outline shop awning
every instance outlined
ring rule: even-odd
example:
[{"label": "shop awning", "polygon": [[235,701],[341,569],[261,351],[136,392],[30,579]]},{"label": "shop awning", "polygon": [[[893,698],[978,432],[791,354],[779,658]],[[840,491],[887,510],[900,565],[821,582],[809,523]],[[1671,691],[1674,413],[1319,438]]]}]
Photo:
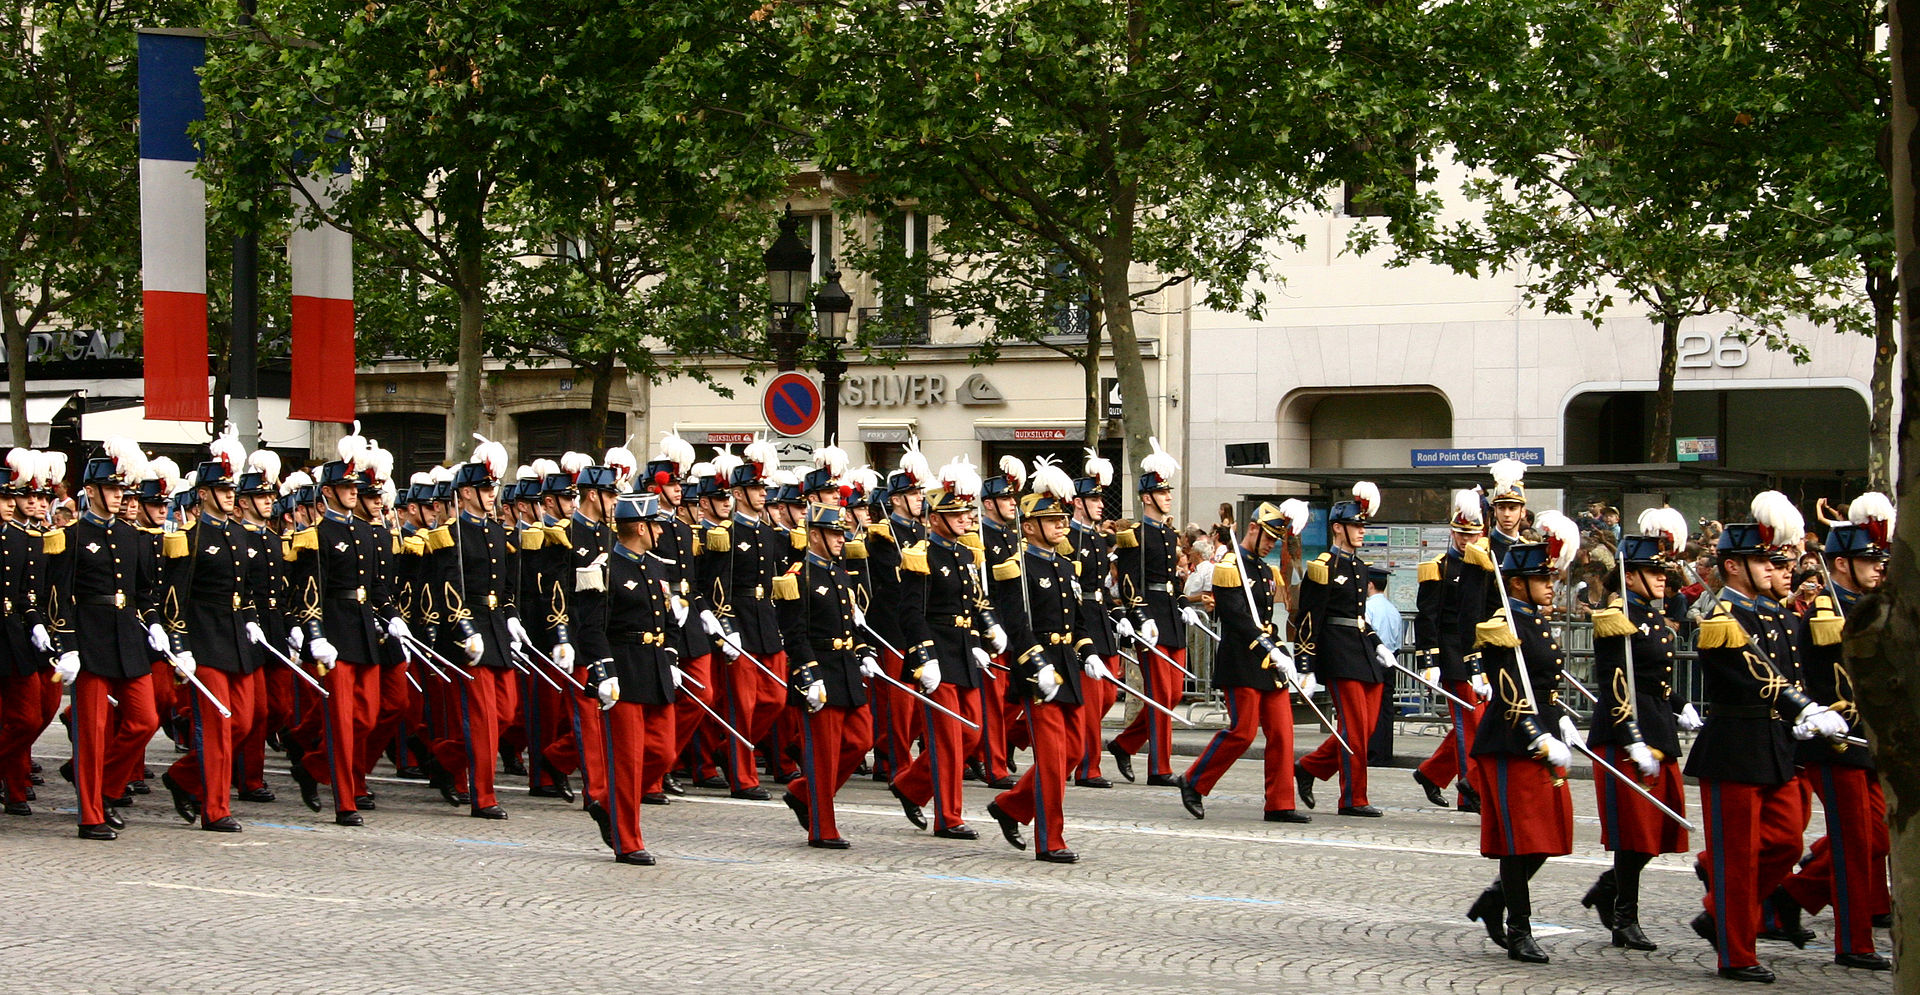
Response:
[{"label": "shop awning", "polygon": [[869,443],[906,443],[911,435],[917,433],[917,419],[903,419],[863,418],[858,421],[858,441]]},{"label": "shop awning", "polygon": [[29,392],[26,398],[27,438],[21,439],[11,424],[9,399],[0,395],[0,413],[5,413],[7,445],[35,448],[49,445],[52,424],[62,415],[63,410],[79,396],[79,391],[47,391],[43,392]]},{"label": "shop awning", "polygon": [[1022,442],[1042,442],[1081,441],[1085,439],[1085,423],[1079,418],[1044,419],[982,418],[974,422],[976,439],[983,441]]},{"label": "shop awning", "polygon": [[757,433],[763,437],[772,436],[764,424],[750,423],[717,423],[708,425],[675,425],[675,431],[688,443],[696,445],[711,445],[744,444],[752,441]]},{"label": "shop awning", "polygon": [[[1672,463],[1668,464],[1616,464],[1529,466],[1524,479],[1532,488],[1622,490],[1632,492],[1724,488],[1753,489],[1768,486],[1772,476],[1762,472],[1731,469],[1710,465]],[[1420,489],[1460,489],[1491,482],[1483,467],[1306,468],[1231,467],[1226,472],[1243,476],[1290,482],[1315,490],[1339,491],[1366,479],[1383,488]]]},{"label": "shop awning", "polygon": [[[193,421],[149,420],[143,404],[100,411],[89,411],[83,415],[81,436],[84,441],[97,442],[112,436],[127,436],[147,446],[205,446],[213,437],[208,423]],[[259,398],[258,402],[262,446],[303,451],[310,448],[310,423],[288,418],[289,400],[285,398]]]}]

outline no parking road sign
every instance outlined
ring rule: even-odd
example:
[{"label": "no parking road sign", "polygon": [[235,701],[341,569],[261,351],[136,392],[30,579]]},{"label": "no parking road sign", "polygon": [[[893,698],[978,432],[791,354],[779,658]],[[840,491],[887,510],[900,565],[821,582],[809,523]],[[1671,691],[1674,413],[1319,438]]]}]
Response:
[{"label": "no parking road sign", "polygon": [[761,399],[761,407],[764,419],[774,432],[785,437],[801,436],[809,432],[819,420],[822,412],[822,399],[819,387],[805,374],[790,371],[778,374],[767,383]]}]

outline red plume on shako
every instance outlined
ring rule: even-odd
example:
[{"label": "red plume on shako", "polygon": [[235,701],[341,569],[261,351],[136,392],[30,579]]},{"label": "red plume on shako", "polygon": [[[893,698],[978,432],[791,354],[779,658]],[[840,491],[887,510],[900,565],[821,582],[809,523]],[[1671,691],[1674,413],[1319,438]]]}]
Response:
[{"label": "red plume on shako", "polygon": [[1540,513],[1536,520],[1536,526],[1548,548],[1548,554],[1556,573],[1564,572],[1570,567],[1578,554],[1580,546],[1580,532],[1577,524],[1558,511],[1549,510]]},{"label": "red plume on shako", "polygon": [[1849,506],[1849,518],[1851,522],[1866,529],[1876,545],[1884,547],[1889,545],[1895,522],[1895,507],[1885,493],[1870,491],[1859,495]]}]

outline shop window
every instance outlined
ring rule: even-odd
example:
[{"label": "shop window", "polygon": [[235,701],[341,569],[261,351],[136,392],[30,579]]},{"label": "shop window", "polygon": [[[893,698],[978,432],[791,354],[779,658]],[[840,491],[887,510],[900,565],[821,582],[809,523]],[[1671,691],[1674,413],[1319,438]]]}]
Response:
[{"label": "shop window", "polygon": [[[605,432],[599,440],[589,439],[586,412],[581,410],[563,410],[528,413],[516,416],[519,461],[525,463],[537,458],[558,459],[567,451],[585,452],[598,460],[607,448],[622,445],[627,437],[626,416],[623,412],[608,412]],[[637,457],[644,459],[646,454],[635,452]]]},{"label": "shop window", "polygon": [[411,474],[444,462],[446,457],[447,418],[441,414],[392,412],[366,414],[361,417],[361,434],[395,455],[394,475],[397,485],[404,483]]}]

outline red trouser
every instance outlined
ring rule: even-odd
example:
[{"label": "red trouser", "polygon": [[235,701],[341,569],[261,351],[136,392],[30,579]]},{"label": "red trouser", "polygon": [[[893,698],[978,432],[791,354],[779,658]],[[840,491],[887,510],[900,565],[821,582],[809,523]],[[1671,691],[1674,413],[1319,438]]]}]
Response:
[{"label": "red trouser", "polygon": [[783,708],[775,723],[768,742],[772,748],[771,756],[766,757],[768,769],[782,775],[797,775],[800,767],[796,759],[801,749],[801,725],[798,709]]},{"label": "red trouser", "polygon": [[809,841],[840,838],[833,807],[834,796],[845,783],[872,745],[874,733],[868,711],[863,707],[851,708],[828,706],[802,716],[802,775],[788,784],[786,790],[807,803],[810,818]]},{"label": "red trouser", "polygon": [[659,778],[672,759],[671,749],[674,738],[673,706],[618,702],[601,716],[604,732],[601,754],[606,772],[604,805],[611,817],[613,842],[616,853],[629,853],[645,849],[640,823],[641,800],[647,784]]},{"label": "red trouser", "polygon": [[[1144,705],[1134,719],[1113,741],[1114,747],[1128,754],[1138,753],[1143,744],[1147,747],[1149,773],[1156,775],[1170,775],[1171,717],[1158,710]],[[1170,709],[1179,704],[1184,694],[1184,675],[1174,666],[1148,650],[1143,650],[1139,657],[1145,686],[1140,689],[1155,701]],[[1161,647],[1161,651],[1184,667],[1187,659],[1187,650]]]},{"label": "red trouser", "polygon": [[[1009,727],[1012,723],[1013,707],[1005,701],[1006,672],[990,669],[982,674],[981,687],[963,697],[972,703],[964,713],[973,718],[977,714],[981,729],[973,759],[980,763],[986,779],[990,782],[1009,776],[1007,761],[1009,749]],[[994,661],[1004,663],[1004,658],[996,656]]]},{"label": "red trouser", "polygon": [[[1441,788],[1448,786],[1463,770],[1461,758],[1469,756],[1477,725],[1485,710],[1484,702],[1473,709],[1468,709],[1449,699],[1446,703],[1452,716],[1452,728],[1433,752],[1417,769],[1423,776]],[[1444,681],[1441,685],[1464,701],[1478,702],[1477,694],[1468,681]]]},{"label": "red trouser", "polygon": [[[1602,843],[1608,851],[1626,851],[1650,854],[1689,852],[1689,841],[1687,829],[1663,814],[1613,777],[1601,774],[1593,779],[1602,829]],[[1597,746],[1596,751],[1613,767],[1639,779],[1647,792],[1676,813],[1685,815],[1684,784],[1678,761],[1669,758],[1662,761],[1656,775],[1651,778],[1640,777],[1625,746]]]},{"label": "red trouser", "polygon": [[1027,723],[1033,746],[1034,759],[1016,785],[996,796],[994,803],[1010,817],[1021,823],[1033,823],[1035,832],[1035,847],[1040,852],[1065,849],[1062,798],[1073,763],[1072,751],[1077,748],[1080,723],[1078,712],[1091,706],[1028,703],[1026,707]]},{"label": "red trouser", "polygon": [[1782,883],[1794,903],[1815,914],[1830,903],[1834,913],[1834,944],[1836,953],[1868,953],[1874,951],[1872,919],[1886,892],[1886,863],[1889,844],[1884,797],[1874,772],[1864,768],[1832,764],[1814,764],[1802,769],[1801,778],[1808,780],[1823,802],[1828,834],[1811,848],[1814,856]]},{"label": "red trouser", "polygon": [[[906,770],[913,760],[912,744],[925,732],[919,720],[919,704],[910,694],[891,684],[881,681],[878,690],[886,702],[887,729],[883,732],[887,739],[891,774],[896,777]],[[901,675],[903,662],[900,656],[885,651],[881,664],[889,676]],[[910,675],[902,679],[910,683],[914,680]]]},{"label": "red trouser", "polygon": [[458,680],[455,723],[434,747],[435,759],[455,775],[456,789],[464,782],[471,793],[471,805],[477,809],[497,805],[494,781],[501,732],[504,725],[502,710],[511,706],[514,672],[495,667],[474,666],[469,669],[473,680]]},{"label": "red trouser", "polygon": [[401,729],[407,717],[411,690],[407,680],[408,667],[406,663],[378,665],[374,683],[374,712],[372,721],[356,755],[358,771],[362,779],[373,770],[379,759]]},{"label": "red trouser", "polygon": [[1184,781],[1202,795],[1207,795],[1235,761],[1249,748],[1257,731],[1264,734],[1266,746],[1264,759],[1265,805],[1267,811],[1293,810],[1296,806],[1293,768],[1293,728],[1290,694],[1287,690],[1268,691],[1239,687],[1223,688],[1229,724],[1215,735],[1184,776]]},{"label": "red trouser", "polygon": [[215,821],[231,814],[230,798],[236,745],[253,737],[262,684],[257,671],[251,675],[233,674],[210,667],[197,669],[196,677],[233,713],[226,718],[195,688],[185,700],[192,720],[188,752],[173,763],[169,771],[173,779],[200,803],[204,823]]},{"label": "red trouser", "polygon": [[[583,793],[603,808],[607,808],[604,715],[596,699],[572,693],[565,696],[572,735],[562,737],[549,747],[546,756],[551,767],[563,775],[577,768],[581,771]],[[585,687],[593,688],[591,672],[587,666],[577,666],[573,677]]]},{"label": "red trouser", "polygon": [[178,696],[175,674],[170,663],[163,659],[150,663],[151,685],[156,716],[172,724],[186,703]]},{"label": "red trouser", "polygon": [[[265,787],[264,768],[265,739],[268,732],[268,677],[271,672],[263,668],[242,677],[235,676],[232,680],[250,685],[242,696],[250,701],[250,718],[244,727],[236,725],[233,744],[235,768],[234,776],[242,790],[252,790]],[[239,721],[238,706],[234,701],[225,700],[230,709],[236,710],[235,721]]]},{"label": "red trouser", "polygon": [[[712,678],[712,656],[708,654],[693,658],[680,664],[681,668],[691,679],[679,691],[679,698],[672,707],[675,734],[670,758],[677,758],[684,754],[692,744],[697,733],[712,721],[707,713],[696,703],[696,699],[717,711],[718,689]],[[654,772],[647,784],[647,792],[662,791],[662,780],[667,768]]]},{"label": "red trouser", "polygon": [[304,758],[305,769],[317,781],[331,785],[336,813],[357,811],[356,798],[368,794],[358,755],[377,712],[378,665],[354,663],[341,660],[323,678],[330,696],[312,703],[309,714],[318,718],[322,739],[319,749],[309,749]]},{"label": "red trouser", "polygon": [[[727,721],[751,742],[760,743],[774,727],[785,704],[786,688],[743,656],[729,664],[727,712]],[[728,740],[728,774],[732,790],[740,791],[760,786],[752,751],[729,735]],[[782,652],[756,656],[769,669],[779,675],[786,670],[786,653]]]},{"label": "red trouser", "polygon": [[[1077,710],[1078,726],[1076,732],[1078,750],[1070,755],[1075,762],[1073,776],[1077,779],[1101,777],[1101,761],[1105,754],[1103,721],[1118,699],[1120,692],[1117,686],[1107,681],[1097,681],[1083,677],[1080,684],[1084,700]],[[1108,670],[1117,676],[1124,673],[1119,656],[1115,655],[1104,658]]]},{"label": "red trouser", "polygon": [[1299,762],[1299,766],[1317,780],[1325,780],[1338,774],[1341,788],[1339,806],[1343,808],[1367,805],[1367,750],[1379,713],[1384,684],[1332,679],[1331,688],[1337,712],[1338,737],[1354,751],[1349,755],[1331,736]]},{"label": "red trouser", "polygon": [[[556,777],[544,761],[547,752],[557,741],[571,732],[571,712],[566,700],[571,688],[560,681],[565,691],[557,689],[538,677],[530,677],[529,693],[523,696],[525,725],[529,739],[526,759],[529,770],[529,787],[556,784]],[[547,668],[547,676],[552,677],[551,668]],[[541,667],[543,663],[535,662],[532,666]]]},{"label": "red trouser", "polygon": [[294,683],[299,680],[285,665],[275,661],[268,663],[265,673],[265,698],[266,714],[264,720],[264,728],[266,732],[290,730],[294,723]]},{"label": "red trouser", "polygon": [[1781,785],[1763,786],[1702,778],[1699,783],[1707,849],[1698,856],[1709,872],[1708,892],[1703,901],[1706,911],[1714,917],[1720,968],[1756,966],[1755,942],[1761,919],[1760,899],[1769,894],[1787,877],[1801,853],[1803,828],[1806,823],[1801,785],[1791,780]]},{"label": "red trouser", "polygon": [[31,788],[31,747],[52,720],[45,707],[45,692],[50,686],[57,694],[61,686],[47,670],[38,670],[30,674],[0,677],[0,780],[9,802],[23,802]]},{"label": "red trouser", "polygon": [[[929,730],[925,748],[905,771],[896,775],[892,784],[904,797],[918,805],[934,802],[935,814],[933,829],[940,830],[963,824],[962,807],[962,782],[966,756],[977,744],[979,731],[969,729],[958,720],[920,703],[922,724]],[[975,691],[943,683],[927,696],[942,706],[962,713],[963,698],[977,700]]]},{"label": "red trouser", "polygon": [[1480,849],[1483,856],[1496,857],[1539,855],[1556,856],[1571,854],[1573,837],[1573,806],[1570,790],[1560,773],[1537,758],[1497,753],[1469,757],[1469,778],[1482,800]]},{"label": "red trouser", "polygon": [[[105,823],[105,799],[121,795],[143,765],[145,748],[158,728],[158,715],[154,708],[153,682],[149,676],[130,678],[104,678],[83,670],[75,680],[72,718],[74,742],[73,772],[81,826]],[[108,702],[109,695],[120,703],[115,707]]]}]

